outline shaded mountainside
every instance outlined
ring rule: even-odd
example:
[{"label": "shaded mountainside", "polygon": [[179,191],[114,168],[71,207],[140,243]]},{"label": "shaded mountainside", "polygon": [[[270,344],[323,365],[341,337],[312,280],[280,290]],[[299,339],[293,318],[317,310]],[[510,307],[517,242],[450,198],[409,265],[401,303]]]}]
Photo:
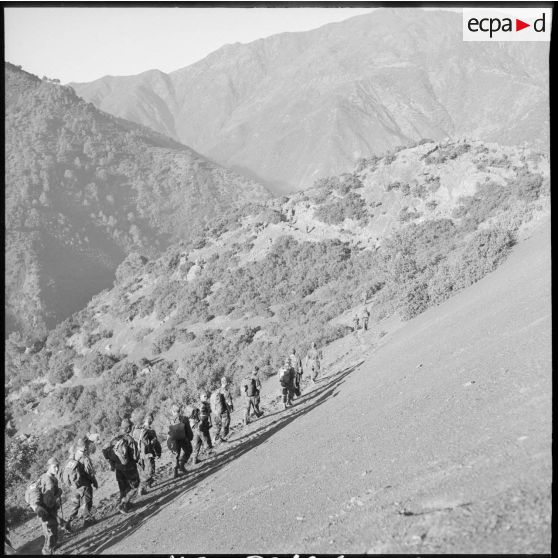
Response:
[{"label": "shaded mountainside", "polygon": [[439,139],[464,135],[505,144],[529,143],[547,148],[549,131],[548,50],[547,43],[463,43],[461,14],[412,9],[382,9],[308,32],[280,34],[246,44],[227,45],[197,63],[168,74],[154,70],[134,76],[118,77],[108,76],[90,83],[72,84],[78,94],[108,112],[148,126],[176,138],[223,164],[264,180],[277,191],[300,190],[309,187],[315,179],[349,170],[359,157],[378,153],[425,138]]},{"label": "shaded mountainside", "polygon": [[201,389],[213,390],[225,374],[238,396],[243,376],[256,364],[262,375],[273,379],[282,361],[294,345],[303,356],[313,341],[326,350],[352,332],[353,318],[366,300],[378,340],[396,325],[440,304],[498,267],[529,228],[549,214],[549,159],[530,149],[472,142],[425,142],[390,154],[361,161],[353,173],[326,178],[313,189],[292,196],[242,206],[211,222],[191,243],[172,243],[162,256],[154,259],[135,251],[117,268],[115,287],[96,295],[85,308],[62,322],[30,350],[17,335],[11,335],[6,346],[6,420],[8,427],[9,514],[17,514],[19,471],[35,472],[53,448],[63,458],[67,444],[77,432],[99,432],[103,438],[116,430],[123,416],[150,408],[160,430],[170,400],[193,405]]},{"label": "shaded mountainside", "polygon": [[151,130],[104,113],[78,97],[71,88],[44,81],[6,63],[6,305],[7,331],[18,330],[39,337],[45,330],[84,306],[92,296],[112,284],[116,268],[130,251],[135,249],[156,253],[178,239],[188,239],[202,228],[207,220],[242,202],[267,199],[270,195],[261,185],[220,167],[188,148]]}]

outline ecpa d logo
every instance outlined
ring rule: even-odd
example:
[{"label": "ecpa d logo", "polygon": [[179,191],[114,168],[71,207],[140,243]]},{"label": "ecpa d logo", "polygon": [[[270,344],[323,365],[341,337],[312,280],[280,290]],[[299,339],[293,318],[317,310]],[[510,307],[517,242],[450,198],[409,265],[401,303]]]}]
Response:
[{"label": "ecpa d logo", "polygon": [[463,8],[463,41],[550,41],[552,18],[552,10],[548,8],[506,8],[502,9],[494,8]]}]

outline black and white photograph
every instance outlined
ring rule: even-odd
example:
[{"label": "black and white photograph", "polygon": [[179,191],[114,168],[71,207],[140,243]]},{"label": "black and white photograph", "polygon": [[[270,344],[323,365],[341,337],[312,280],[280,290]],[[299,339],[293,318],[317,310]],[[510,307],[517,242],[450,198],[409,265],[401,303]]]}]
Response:
[{"label": "black and white photograph", "polygon": [[552,509],[552,362],[550,144],[550,55],[553,3],[229,2],[4,2],[5,214],[4,553],[18,555],[281,555],[410,554],[550,554]]}]

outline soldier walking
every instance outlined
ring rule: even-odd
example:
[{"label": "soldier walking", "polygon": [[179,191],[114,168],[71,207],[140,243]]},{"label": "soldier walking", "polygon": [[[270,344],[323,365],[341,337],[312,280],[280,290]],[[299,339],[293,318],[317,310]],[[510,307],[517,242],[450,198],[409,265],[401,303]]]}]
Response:
[{"label": "soldier walking", "polygon": [[368,325],[370,316],[370,312],[366,306],[365,305],[362,311],[361,318],[363,326],[364,331],[368,330]]},{"label": "soldier walking", "polygon": [[245,377],[243,381],[242,387],[245,397],[245,424],[249,424],[251,421],[251,416],[253,412],[258,418],[264,414],[259,409],[259,395],[261,387],[261,383],[257,375],[259,368],[256,367],[253,372]]},{"label": "soldier walking", "polygon": [[233,410],[233,403],[231,394],[228,388],[227,378],[221,377],[221,387],[212,394],[211,408],[212,407],[214,422],[217,429],[215,437],[215,443],[222,441],[227,441],[227,437],[229,433],[230,423],[231,419],[230,415]]},{"label": "soldier walking", "polygon": [[90,522],[93,499],[93,488],[98,489],[98,485],[92,463],[87,453],[88,440],[85,438],[79,438],[74,446],[70,447],[70,455],[62,473],[62,480],[70,489],[70,498],[71,508],[68,523],[74,527],[78,519],[83,519],[83,528]]},{"label": "soldier walking", "polygon": [[139,453],[139,460],[138,465],[140,477],[139,495],[145,494],[149,488],[153,485],[155,472],[155,459],[160,459],[162,449],[155,430],[151,428],[153,421],[153,417],[152,413],[146,413],[142,426],[136,426],[133,431],[132,436],[138,445]]},{"label": "soldier walking", "polygon": [[30,485],[26,491],[25,498],[28,503],[36,514],[40,521],[45,540],[42,550],[42,555],[48,555],[53,554],[58,542],[58,532],[59,520],[58,513],[61,508],[61,496],[62,492],[59,487],[57,478],[59,473],[60,465],[56,458],[52,457],[47,461],[47,471],[35,482]]},{"label": "soldier walking", "polygon": [[301,382],[303,371],[302,363],[300,357],[296,354],[296,350],[294,347],[289,357],[290,366],[293,371],[293,392],[296,397],[300,397],[301,393]]},{"label": "soldier walking", "polygon": [[293,383],[294,372],[290,365],[290,358],[286,356],[283,367],[279,371],[279,380],[282,390],[284,409],[286,409],[292,405]]},{"label": "soldier walking", "polygon": [[132,498],[136,495],[140,482],[137,466],[139,459],[139,450],[136,443],[130,434],[132,428],[132,424],[130,420],[126,418],[121,421],[120,433],[111,441],[109,446],[103,450],[103,455],[109,462],[111,470],[115,471],[120,494],[120,501],[117,509],[121,513],[125,514],[130,511]]},{"label": "soldier walking", "polygon": [[315,341],[313,342],[306,356],[305,363],[305,367],[310,370],[310,378],[313,384],[316,382],[318,375],[320,371],[320,360],[322,356],[320,351],[317,350]]},{"label": "soldier walking", "polygon": [[211,418],[211,411],[209,403],[207,400],[207,394],[203,391],[200,395],[200,400],[199,407],[193,409],[191,417],[193,426],[193,464],[197,464],[199,461],[199,455],[203,445],[208,454],[214,453],[213,447],[210,434],[210,429],[212,425]]},{"label": "soldier walking", "polygon": [[177,478],[180,472],[184,474],[187,473],[185,465],[192,453],[192,440],[194,436],[189,420],[186,416],[182,415],[181,406],[175,403],[171,407],[171,415],[169,418],[167,445],[169,449],[175,456],[175,465],[173,471],[173,477]]}]

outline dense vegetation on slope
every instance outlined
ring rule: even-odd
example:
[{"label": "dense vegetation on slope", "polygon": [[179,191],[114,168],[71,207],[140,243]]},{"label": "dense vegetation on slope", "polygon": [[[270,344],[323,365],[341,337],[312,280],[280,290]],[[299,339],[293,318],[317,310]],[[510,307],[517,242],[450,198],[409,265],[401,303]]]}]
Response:
[{"label": "dense vegetation on slope", "polygon": [[8,332],[17,329],[30,339],[43,337],[48,328],[86,305],[92,295],[111,285],[116,267],[131,250],[157,254],[172,242],[191,237],[213,216],[218,215],[238,203],[269,198],[263,187],[212,163],[188,148],[150,130],[104,113],[77,97],[72,89],[34,76],[6,63],[6,313]]},{"label": "dense vegetation on slope", "polygon": [[[68,442],[76,432],[100,431],[103,436],[115,431],[121,419],[138,407],[151,409],[160,417],[169,401],[194,402],[200,389],[212,389],[225,374],[237,389],[245,372],[256,363],[267,376],[276,373],[282,358],[294,345],[302,355],[313,340],[322,346],[350,332],[351,318],[366,296],[374,324],[393,314],[408,319],[482,278],[506,257],[522,224],[549,207],[548,161],[536,153],[522,149],[506,150],[476,142],[424,143],[416,147],[360,161],[355,172],[319,181],[313,189],[295,196],[237,209],[206,227],[203,236],[189,243],[173,244],[157,260],[133,251],[118,268],[114,289],[100,293],[81,311],[62,322],[34,347],[26,349],[21,336],[12,333],[7,343],[6,379],[9,393],[6,409],[10,505],[17,506],[17,487],[38,471],[40,462],[54,446],[61,457]],[[35,411],[48,414],[54,427],[39,424],[45,435],[18,438],[18,429]],[[357,197],[362,214],[350,213]],[[323,211],[334,202],[336,209]]]}]

